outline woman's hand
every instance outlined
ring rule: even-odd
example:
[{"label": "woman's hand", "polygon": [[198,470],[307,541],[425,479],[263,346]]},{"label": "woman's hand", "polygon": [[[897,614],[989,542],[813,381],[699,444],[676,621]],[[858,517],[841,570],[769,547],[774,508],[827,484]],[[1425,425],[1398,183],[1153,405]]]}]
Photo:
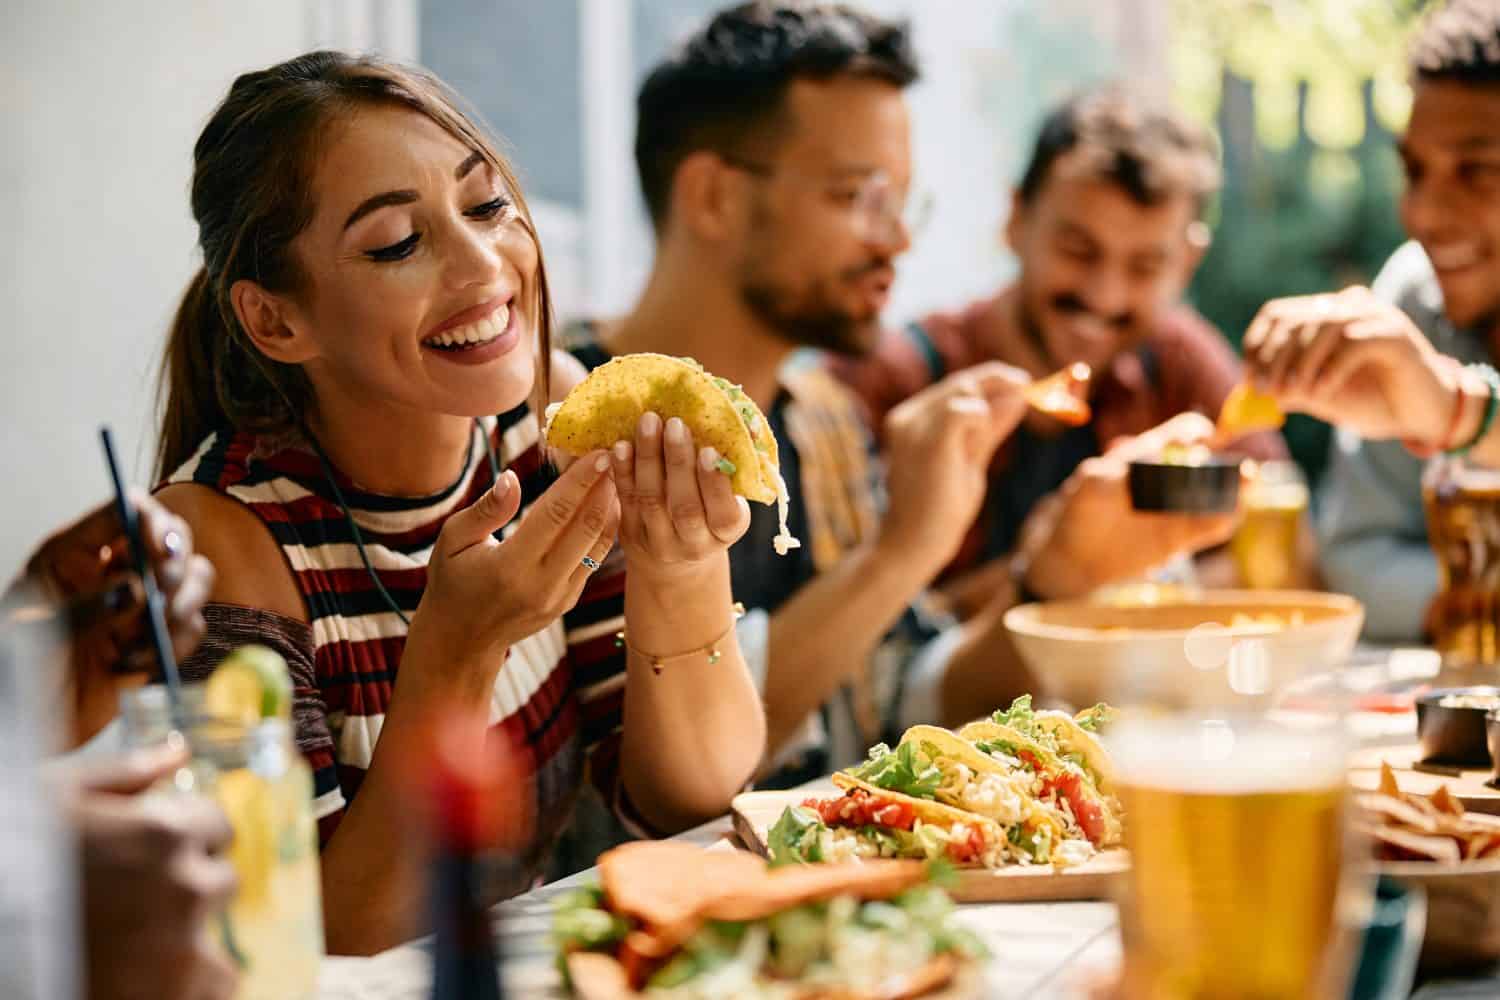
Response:
[{"label": "woman's hand", "polygon": [[1246,333],[1244,351],[1248,372],[1257,386],[1277,397],[1286,409],[1306,413],[1372,439],[1402,438],[1439,446],[1454,428],[1450,426],[1463,375],[1457,362],[1439,353],[1403,311],[1362,288],[1352,288],[1340,293],[1280,299],[1265,304]]},{"label": "woman's hand", "polygon": [[[136,686],[159,668],[149,637],[142,584],[132,570],[128,543],[113,503],[101,507],[46,539],[28,561],[22,574],[0,598],[4,619],[19,626],[31,622],[44,626],[30,631],[46,647],[32,652],[56,664],[54,672],[73,715],[73,741],[83,742],[103,727],[116,713],[120,686]],[[185,657],[196,647],[205,627],[201,611],[213,585],[214,569],[207,560],[193,552],[191,532],[186,523],[147,494],[132,490],[128,501],[136,508],[148,563],[162,595],[166,622],[177,659]]]},{"label": "woman's hand", "polygon": [[733,493],[730,478],[717,468],[720,457],[712,448],[695,449],[688,427],[676,416],[663,423],[657,414],[648,412],[639,421],[634,442],[619,441],[613,449],[613,477],[620,501],[620,541],[627,561],[628,573],[656,579],[692,573],[710,560],[721,555],[748,529],[750,518],[747,502]]},{"label": "woman's hand", "polygon": [[[506,647],[549,626],[576,604],[594,568],[603,562],[613,546],[620,521],[620,509],[606,451],[598,451],[579,458],[535,503],[504,542],[492,536],[513,519],[521,504],[521,490],[514,472],[508,471],[470,507],[451,516],[439,534],[428,569],[428,582],[408,635],[408,648],[426,654],[420,659],[449,667],[434,677],[414,678],[412,682],[458,685],[461,694],[487,698]],[[482,662],[492,670],[454,670],[454,664]]]}]

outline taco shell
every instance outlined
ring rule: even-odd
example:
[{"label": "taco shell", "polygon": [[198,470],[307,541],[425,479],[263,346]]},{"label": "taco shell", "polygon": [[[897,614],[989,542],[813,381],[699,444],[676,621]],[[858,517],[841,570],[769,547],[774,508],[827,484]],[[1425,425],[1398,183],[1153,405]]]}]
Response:
[{"label": "taco shell", "polygon": [[613,447],[616,442],[634,440],[639,419],[648,411],[657,413],[663,420],[676,416],[688,426],[696,445],[712,447],[735,467],[730,481],[736,494],[767,505],[778,501],[778,448],[767,422],[752,400],[726,381],[717,380],[694,362],[661,354],[641,353],[619,356],[593,370],[552,412],[545,432],[548,445],[575,456]]},{"label": "taco shell", "polygon": [[946,830],[960,824],[981,829],[988,844],[996,844],[1005,840],[1005,830],[993,820],[971,812],[931,800],[911,796],[879,787],[852,776],[844,772],[837,772],[832,775],[832,782],[841,789],[859,788],[873,795],[904,802],[912,807],[914,815],[925,823]]},{"label": "taco shell", "polygon": [[1096,735],[1081,727],[1075,719],[1062,711],[1038,711],[1035,716],[1036,723],[1054,734],[1060,745],[1082,756],[1088,768],[1096,777],[1096,785],[1101,792],[1108,793],[1115,779],[1112,761],[1102,743]]}]

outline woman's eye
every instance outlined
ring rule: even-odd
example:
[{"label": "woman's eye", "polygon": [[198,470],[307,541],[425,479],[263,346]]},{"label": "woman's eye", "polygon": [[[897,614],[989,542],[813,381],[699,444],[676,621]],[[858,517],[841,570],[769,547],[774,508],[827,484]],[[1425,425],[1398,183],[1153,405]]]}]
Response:
[{"label": "woman's eye", "polygon": [[366,256],[372,260],[379,262],[387,262],[401,260],[409,257],[414,250],[419,240],[419,234],[414,232],[406,238],[394,244],[365,252]]},{"label": "woman's eye", "polygon": [[511,206],[511,202],[506,197],[499,197],[468,209],[465,213],[469,218],[479,220],[491,220],[505,212]]}]

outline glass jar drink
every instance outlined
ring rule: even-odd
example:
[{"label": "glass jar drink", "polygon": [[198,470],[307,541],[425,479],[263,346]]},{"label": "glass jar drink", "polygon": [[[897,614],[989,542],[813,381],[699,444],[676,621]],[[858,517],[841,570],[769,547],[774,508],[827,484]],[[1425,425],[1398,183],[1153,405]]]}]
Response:
[{"label": "glass jar drink", "polygon": [[1297,568],[1298,543],[1302,520],[1309,507],[1309,490],[1298,466],[1290,461],[1259,462],[1254,475],[1243,486],[1243,519],[1231,542],[1230,549],[1241,585],[1250,589],[1286,589],[1294,584]]},{"label": "glass jar drink", "polygon": [[1443,457],[1430,462],[1424,476],[1423,489],[1429,539],[1439,570],[1439,589],[1427,618],[1436,648],[1443,655],[1445,666],[1464,668],[1500,665],[1500,471],[1480,467],[1460,458]]},{"label": "glass jar drink", "polygon": [[165,689],[157,686],[126,692],[121,701],[127,742],[140,747],[170,740],[186,740],[191,761],[171,779],[171,792],[207,795],[222,807],[234,832],[228,852],[240,885],[217,931],[241,970],[237,1000],[295,1000],[313,996],[323,947],[320,883],[316,829],[311,813],[312,783],[310,770],[293,743],[289,720],[276,716],[248,724],[211,716],[205,710],[203,684],[183,687],[183,719],[172,720]]},{"label": "glass jar drink", "polygon": [[1365,887],[1352,869],[1342,737],[1338,730],[1285,729],[1260,719],[1179,715],[1118,723],[1107,735],[1116,763],[1132,865],[1120,906],[1128,995],[1164,1000],[1256,1000],[1267,997],[1314,999],[1342,995],[1350,970],[1352,931]]}]

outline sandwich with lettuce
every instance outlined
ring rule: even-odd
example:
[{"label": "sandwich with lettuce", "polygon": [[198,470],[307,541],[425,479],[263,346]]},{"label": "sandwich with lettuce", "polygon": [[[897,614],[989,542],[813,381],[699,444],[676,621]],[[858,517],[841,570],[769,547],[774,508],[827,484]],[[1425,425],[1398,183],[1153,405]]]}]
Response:
[{"label": "sandwich with lettuce", "polygon": [[929,866],[908,862],[771,869],[762,859],[742,852],[705,850],[673,842],[638,842],[619,847],[600,856],[598,886],[573,891],[562,899],[554,914],[553,933],[563,971],[575,995],[588,1000],[634,1000],[642,997],[687,1000],[734,997],[749,1000],[893,1000],[929,996],[971,996],[984,946],[954,921],[954,907],[944,891],[930,881]]}]

